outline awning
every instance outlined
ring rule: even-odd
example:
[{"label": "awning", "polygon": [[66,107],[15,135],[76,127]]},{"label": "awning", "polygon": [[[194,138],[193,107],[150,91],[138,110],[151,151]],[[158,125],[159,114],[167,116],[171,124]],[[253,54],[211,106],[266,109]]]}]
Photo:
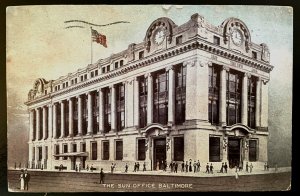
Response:
[{"label": "awning", "polygon": [[53,155],[53,156],[58,157],[76,157],[74,156],[79,157],[84,157],[88,156],[88,153],[86,152],[69,152],[71,153],[66,153]]}]

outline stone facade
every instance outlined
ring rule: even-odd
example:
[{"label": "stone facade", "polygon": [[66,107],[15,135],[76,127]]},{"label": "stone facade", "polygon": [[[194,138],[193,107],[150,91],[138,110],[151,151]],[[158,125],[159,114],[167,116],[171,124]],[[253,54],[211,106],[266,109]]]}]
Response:
[{"label": "stone facade", "polygon": [[[127,49],[67,75],[55,80],[36,79],[33,88],[29,91],[27,104],[30,118],[29,141],[29,163],[31,168],[41,168],[53,170],[62,164],[69,170],[74,170],[76,166],[84,167],[88,165],[98,169],[102,167],[109,170],[111,163],[116,163],[117,169],[122,170],[127,162],[131,167],[135,162],[146,163],[148,169],[156,169],[158,161],[179,161],[200,160],[202,167],[211,161],[218,169],[222,162],[227,162],[233,167],[232,160],[237,161],[239,165],[248,162],[252,162],[254,167],[261,166],[267,161],[268,121],[268,84],[270,71],[274,68],[269,63],[270,54],[266,44],[256,44],[251,41],[251,35],[245,23],[235,18],[229,18],[217,27],[210,24],[200,14],[194,14],[189,21],[178,27],[170,18],[160,18],[156,20],[149,26],[143,42],[130,44]],[[167,108],[165,115],[168,121],[162,124],[155,121],[154,106],[154,73],[161,71],[167,74],[167,91],[166,98]],[[237,90],[241,104],[236,114],[240,119],[233,123],[228,123],[229,116],[228,77],[231,72],[240,74],[241,90]],[[186,67],[186,73],[184,123],[176,123],[177,114],[176,97],[177,74],[175,70],[176,66]],[[218,122],[213,124],[209,118],[210,111],[208,106],[209,88],[209,74],[212,67],[218,67],[219,79],[217,83],[218,91],[217,111]],[[255,125],[249,127],[249,93],[248,82],[250,78],[255,78]],[[140,77],[147,80],[146,125],[141,127],[140,117],[144,115],[140,107]],[[117,102],[120,94],[118,90],[120,85],[124,88],[124,101]],[[107,129],[105,117],[108,110],[110,119],[110,130]],[[183,152],[183,157],[179,155],[175,157],[176,151]],[[106,100],[106,92],[110,93]]]}]

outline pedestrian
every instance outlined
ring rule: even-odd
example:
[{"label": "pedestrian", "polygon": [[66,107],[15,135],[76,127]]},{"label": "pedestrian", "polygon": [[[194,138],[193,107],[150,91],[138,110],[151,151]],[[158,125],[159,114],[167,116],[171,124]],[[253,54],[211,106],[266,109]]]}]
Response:
[{"label": "pedestrian", "polygon": [[163,161],[163,171],[166,171],[167,167],[167,162],[166,159],[164,163]]},{"label": "pedestrian", "polygon": [[25,184],[24,177],[24,171],[25,170],[21,169],[21,173],[19,177],[20,185],[20,190],[24,190],[24,182]]},{"label": "pedestrian", "polygon": [[192,172],[192,160],[190,158],[189,167],[189,172]]},{"label": "pedestrian", "polygon": [[128,166],[126,162],[125,169],[125,173],[129,172],[128,171]]},{"label": "pedestrian", "polygon": [[138,161],[137,163],[137,171],[139,171],[139,170],[140,165]]},{"label": "pedestrian", "polygon": [[238,180],[239,176],[238,177],[238,172],[236,170],[235,175],[235,179]]},{"label": "pedestrian", "polygon": [[92,173],[94,168],[93,167],[93,163],[90,168],[90,170]]},{"label": "pedestrian", "polygon": [[200,166],[201,168],[200,162],[198,159],[197,166],[197,172],[200,172]]},{"label": "pedestrian", "polygon": [[137,168],[137,163],[135,161],[134,168],[133,172],[136,172]]},{"label": "pedestrian", "polygon": [[252,171],[253,167],[252,162],[249,167],[250,167],[250,173],[252,173]]},{"label": "pedestrian", "polygon": [[103,171],[103,168],[101,168],[100,175],[100,184],[104,184],[104,177],[105,175]]},{"label": "pedestrian", "polygon": [[75,169],[75,171],[78,172],[78,166],[76,164]]},{"label": "pedestrian", "polygon": [[194,173],[195,173],[197,168],[197,164],[195,160],[193,165],[194,169]]},{"label": "pedestrian", "polygon": [[175,161],[175,171],[173,172],[177,173],[178,165],[177,161],[176,163]]},{"label": "pedestrian", "polygon": [[29,188],[30,175],[27,171],[27,169],[25,169],[24,178],[24,190],[28,190]]},{"label": "pedestrian", "polygon": [[225,162],[224,169],[225,169],[225,173],[227,173],[227,169],[228,167],[227,162]]},{"label": "pedestrian", "polygon": [[206,172],[204,172],[209,174],[210,173],[209,168],[209,164],[207,162],[206,168]]},{"label": "pedestrian", "polygon": [[247,161],[246,164],[246,172],[249,172],[249,166]]},{"label": "pedestrian", "polygon": [[114,171],[114,164],[112,162],[111,169],[111,173],[115,172]]},{"label": "pedestrian", "polygon": [[89,171],[89,165],[87,165],[86,168],[87,171]]},{"label": "pedestrian", "polygon": [[143,166],[143,171],[146,171],[146,163],[144,161]]},{"label": "pedestrian", "polygon": [[185,168],[184,160],[181,165],[182,169],[181,167],[181,172],[184,172],[184,166]]},{"label": "pedestrian", "polygon": [[173,171],[173,161],[172,163],[171,161],[169,166],[171,170],[172,173]]},{"label": "pedestrian", "polygon": [[186,169],[186,172],[188,172],[188,162],[187,160],[185,165]]},{"label": "pedestrian", "polygon": [[210,169],[210,171],[213,175],[213,166],[211,162]]},{"label": "pedestrian", "polygon": [[222,163],[220,171],[220,173],[223,173],[224,163]]}]

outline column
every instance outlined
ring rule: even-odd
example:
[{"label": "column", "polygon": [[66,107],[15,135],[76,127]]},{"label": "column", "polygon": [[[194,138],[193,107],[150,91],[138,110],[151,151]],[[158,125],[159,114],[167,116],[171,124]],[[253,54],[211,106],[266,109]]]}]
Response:
[{"label": "column", "polygon": [[104,94],[101,88],[99,90],[99,132],[102,133],[103,133],[104,129]]},{"label": "column", "polygon": [[88,97],[88,127],[87,134],[91,135],[92,133],[93,135],[93,116],[92,101],[93,97],[92,92],[89,92],[87,93]]},{"label": "column", "polygon": [[152,124],[153,120],[153,79],[151,73],[149,73],[144,76],[147,77],[147,124]]},{"label": "column", "polygon": [[47,131],[47,111],[46,107],[48,106],[44,106],[43,109],[43,139],[46,139],[47,137],[46,133]]},{"label": "column", "polygon": [[116,90],[115,85],[112,85],[111,89],[110,87],[111,91],[111,131],[114,131],[112,132],[116,131]]},{"label": "column", "polygon": [[60,138],[65,137],[65,109],[64,111],[65,107],[64,101],[62,101],[60,102],[61,110],[61,134]]},{"label": "column", "polygon": [[[248,74],[246,73],[244,73],[242,85],[242,92],[241,109],[241,122],[242,124],[247,126],[248,124]],[[250,76],[251,78],[251,75]]]},{"label": "column", "polygon": [[74,120],[73,115],[73,111],[74,113],[73,108],[73,98],[70,98],[68,99],[69,103],[69,137],[73,137],[74,136],[73,129],[73,118]]},{"label": "column", "polygon": [[196,92],[196,97],[193,98],[196,100],[197,114],[197,119],[204,122],[208,122],[208,77],[209,75],[208,70],[208,66],[212,66],[212,63],[208,61],[201,61],[198,59],[199,60],[195,60],[196,72],[197,70],[196,77],[196,81],[197,85]]},{"label": "column", "polygon": [[134,98],[134,126],[137,128],[139,128],[139,82],[138,78],[135,78],[134,81],[134,92],[133,90],[134,96],[133,94]]},{"label": "column", "polygon": [[229,68],[226,68],[224,65],[220,72],[220,88],[219,105],[219,122],[221,126],[226,126],[226,76],[228,71],[229,73]]},{"label": "column", "polygon": [[169,83],[168,90],[169,88],[168,97],[168,124],[171,125],[175,124],[175,77],[174,68],[173,66],[169,66],[166,70],[168,72],[169,78]]},{"label": "column", "polygon": [[81,136],[82,134],[82,98],[80,95],[76,98],[78,98],[78,135]]},{"label": "column", "polygon": [[[262,85],[261,78],[258,77],[257,79],[256,86],[256,95],[255,112],[255,127],[258,128],[256,127],[261,127],[261,103],[260,105],[262,97],[261,94],[261,87]],[[268,94],[263,96],[267,96],[268,99]]]},{"label": "column", "polygon": [[57,103],[54,103],[53,106],[53,138],[57,138]]},{"label": "column", "polygon": [[36,141],[39,140],[40,134],[40,113],[39,110],[40,112],[39,108],[36,108]]},{"label": "column", "polygon": [[33,123],[34,125],[33,121],[34,115],[34,111],[32,110],[30,110],[29,117],[29,125],[30,123],[29,128],[29,141],[31,142],[32,141],[34,136],[33,135],[33,129],[34,131]]},{"label": "column", "polygon": [[51,139],[52,137],[52,105],[50,105],[52,104],[48,105],[48,138]]},{"label": "column", "polygon": [[129,99],[128,101],[128,85],[129,87],[128,83],[130,82],[125,81],[127,82],[123,82],[124,88],[123,86],[124,90],[124,101],[125,99],[124,104],[124,128],[127,128],[128,126],[128,122],[127,117],[128,119],[128,113],[127,108]]}]

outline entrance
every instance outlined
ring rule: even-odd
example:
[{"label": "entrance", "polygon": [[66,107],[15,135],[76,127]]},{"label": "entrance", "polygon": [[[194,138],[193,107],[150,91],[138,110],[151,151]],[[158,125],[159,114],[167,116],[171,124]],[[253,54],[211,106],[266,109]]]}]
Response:
[{"label": "entrance", "polygon": [[238,138],[228,138],[228,154],[229,166],[230,168],[234,168],[235,166],[239,167],[240,161],[240,139]]},{"label": "entrance", "polygon": [[158,139],[154,139],[154,166],[154,170],[162,170],[166,160],[166,138],[160,138]]}]

